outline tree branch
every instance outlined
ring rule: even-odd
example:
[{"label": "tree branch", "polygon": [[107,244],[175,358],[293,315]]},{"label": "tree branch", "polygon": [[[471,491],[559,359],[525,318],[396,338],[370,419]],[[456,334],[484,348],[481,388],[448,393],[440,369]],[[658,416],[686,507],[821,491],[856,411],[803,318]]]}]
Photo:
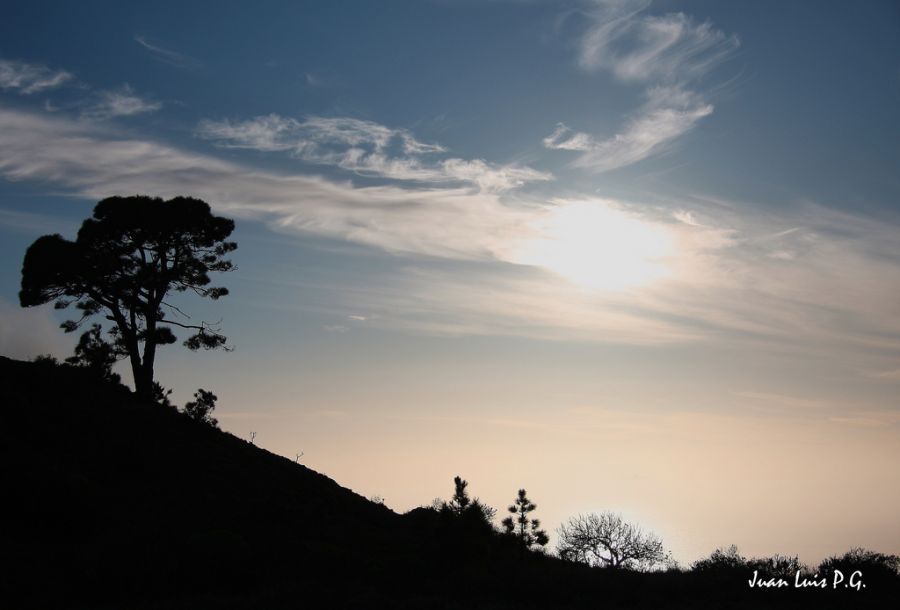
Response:
[{"label": "tree branch", "polygon": [[[160,303],[170,308],[186,318],[191,320],[191,316],[182,311],[181,309],[167,302],[163,301]],[[165,320],[160,320],[160,322],[165,322]]]},{"label": "tree branch", "polygon": [[199,325],[189,325],[183,324],[175,321],[164,319],[162,319],[157,322],[162,323],[174,325],[183,328],[187,329],[191,329],[209,332],[215,334],[221,334],[207,323],[203,322]]}]

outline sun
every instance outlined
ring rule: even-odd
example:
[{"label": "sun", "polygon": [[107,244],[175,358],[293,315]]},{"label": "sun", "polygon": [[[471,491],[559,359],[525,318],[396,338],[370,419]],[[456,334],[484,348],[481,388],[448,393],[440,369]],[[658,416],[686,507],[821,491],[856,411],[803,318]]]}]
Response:
[{"label": "sun", "polygon": [[563,277],[584,289],[595,291],[619,291],[648,284],[669,274],[665,261],[673,252],[673,236],[664,226],[645,221],[608,202],[593,201],[560,204],[532,226],[537,236],[525,242],[515,257],[515,262],[544,268]]}]

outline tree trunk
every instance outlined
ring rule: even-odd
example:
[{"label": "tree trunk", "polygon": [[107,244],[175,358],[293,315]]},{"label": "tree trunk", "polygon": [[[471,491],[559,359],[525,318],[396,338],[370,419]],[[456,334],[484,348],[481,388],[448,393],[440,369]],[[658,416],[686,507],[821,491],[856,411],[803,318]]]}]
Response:
[{"label": "tree trunk", "polygon": [[130,361],[135,388],[135,393],[142,398],[149,400],[153,400],[153,385],[152,381],[153,373],[151,368],[149,372],[149,377],[145,372],[145,368],[142,363],[137,340],[133,338],[133,334],[127,326],[123,322],[119,324],[120,331],[126,339],[126,345]]},{"label": "tree trunk", "polygon": [[117,307],[108,306],[112,314],[112,318],[116,323],[127,350],[132,371],[136,394],[146,400],[153,401],[153,369],[151,364],[148,372],[143,365],[137,337],[134,310],[130,310],[132,325],[128,324],[125,317]]},{"label": "tree trunk", "polygon": [[147,330],[146,337],[144,341],[144,348],[142,362],[142,367],[143,383],[146,384],[150,391],[149,398],[153,399],[154,373],[155,357],[157,344],[154,339],[156,328],[156,321],[155,316],[146,315]]},{"label": "tree trunk", "polygon": [[135,385],[135,391],[137,395],[146,400],[150,401],[154,400],[153,385],[153,369],[142,364],[135,365],[132,359],[132,369]]}]

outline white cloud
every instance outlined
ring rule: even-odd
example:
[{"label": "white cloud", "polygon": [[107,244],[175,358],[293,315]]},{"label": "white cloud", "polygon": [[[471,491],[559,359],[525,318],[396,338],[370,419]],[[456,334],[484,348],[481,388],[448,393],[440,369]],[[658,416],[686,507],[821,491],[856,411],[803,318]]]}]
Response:
[{"label": "white cloud", "polygon": [[647,83],[646,101],[614,136],[604,138],[572,130],[562,123],[543,142],[546,148],[580,152],[573,165],[595,172],[603,172],[633,164],[661,152],[694,128],[701,119],[713,113],[713,107],[701,94],[687,88],[686,83],[698,79],[731,54],[738,45],[738,39],[714,29],[709,23],[696,23],[682,12],[658,16],[644,14],[650,3],[636,0],[596,0],[596,9],[588,14],[590,25],[579,41],[579,65],[588,71],[607,70],[620,80]]},{"label": "white cloud", "polygon": [[[389,273],[330,291],[334,313],[354,322],[363,308],[370,325],[442,334],[506,334],[554,339],[648,343],[718,339],[754,344],[787,346],[822,356],[830,354],[855,371],[895,371],[900,344],[900,253],[896,226],[807,203],[775,213],[754,213],[751,206],[708,204],[698,198],[682,198],[660,204],[595,199],[543,200],[471,188],[381,185],[361,187],[316,176],[267,172],[143,139],[129,139],[98,124],[68,120],[57,115],[39,115],[0,107],[0,172],[6,179],[46,181],[67,192],[92,199],[123,193],[144,193],[166,197],[189,194],[209,201],[220,214],[263,221],[279,231],[339,239],[405,255]],[[665,270],[657,280],[623,291],[585,289],[536,259],[531,266],[518,264],[523,247],[556,238],[567,248],[572,241],[546,233],[545,227],[569,226],[552,221],[572,206],[614,209],[628,225],[645,224],[649,234],[663,234],[672,245],[649,262]],[[616,251],[593,257],[590,250],[579,264],[590,275],[592,264],[600,275],[622,267]],[[795,253],[790,261],[769,256],[781,250]],[[578,227],[578,236],[590,236],[593,226]],[[596,226],[598,236],[610,227]]]},{"label": "white cloud", "polygon": [[243,121],[201,121],[196,132],[199,137],[214,141],[221,147],[250,149],[266,152],[286,152],[307,162],[334,166],[365,176],[430,183],[468,183],[487,191],[503,191],[515,188],[529,182],[551,180],[552,175],[519,165],[495,165],[479,159],[467,160],[456,158],[434,160],[422,158],[447,151],[441,145],[418,141],[408,130],[390,128],[374,122],[345,117],[330,118],[308,117],[302,121],[271,114]]},{"label": "white cloud", "polygon": [[403,133],[401,136],[403,143],[403,149],[406,154],[423,154],[444,152],[447,150],[440,145],[423,143],[418,141],[408,133]]},{"label": "white cloud", "polygon": [[305,80],[310,87],[319,88],[327,86],[327,83],[320,77],[312,73],[306,72],[304,75]]},{"label": "white cloud", "polygon": [[135,36],[134,39],[139,45],[151,53],[158,60],[178,68],[189,69],[199,69],[203,64],[198,60],[187,55],[164,47],[156,41],[154,41],[145,36]]},{"label": "white cloud", "polygon": [[642,14],[650,6],[650,1],[597,0],[597,9],[590,14],[591,24],[579,43],[579,65],[588,70],[608,70],[618,78],[627,81],[655,81],[664,80],[680,82],[700,77],[723,60],[739,46],[737,36],[729,36],[713,28],[710,23],[696,23],[692,18],[681,13],[672,13],[659,16]]},{"label": "white cloud", "polygon": [[680,209],[673,212],[673,218],[681,222],[690,226],[702,226],[696,218],[692,212]]},{"label": "white cloud", "polygon": [[462,269],[423,262],[351,287],[337,289],[334,297],[349,308],[363,300],[374,313],[372,326],[436,336],[514,336],[553,341],[596,342],[644,345],[655,345],[704,340],[703,332],[658,318],[630,305],[630,295],[583,291],[557,275],[530,267],[485,261],[478,264],[470,263]]},{"label": "white cloud", "polygon": [[581,151],[587,151],[593,148],[596,144],[592,136],[584,133],[574,132],[563,123],[559,123],[552,134],[543,139],[543,143],[546,148],[562,150]]},{"label": "white cloud", "polygon": [[205,139],[217,141],[220,146],[230,148],[244,148],[262,151],[291,151],[296,148],[296,144],[283,141],[284,135],[294,130],[298,122],[275,114],[271,114],[246,121],[238,122],[205,120],[200,123],[196,132],[198,136]]},{"label": "white cloud", "polygon": [[673,87],[661,87],[648,90],[648,101],[617,135],[604,139],[598,139],[586,133],[574,132],[563,124],[559,124],[556,130],[542,141],[547,148],[582,152],[572,164],[595,172],[603,172],[633,164],[661,151],[668,145],[694,128],[698,121],[712,113],[712,105],[704,103],[698,96]]},{"label": "white cloud", "polygon": [[81,115],[85,118],[96,120],[104,120],[110,118],[135,115],[158,111],[162,107],[161,103],[145,99],[137,95],[129,85],[125,84],[120,89],[100,92],[100,101],[86,109]]},{"label": "white cloud", "polygon": [[56,88],[71,80],[73,76],[68,72],[61,70],[53,70],[45,66],[41,65],[9,60],[0,60],[0,89],[13,90],[26,95],[32,94]]},{"label": "white cloud", "polygon": [[444,152],[442,147],[419,142],[406,130],[389,128],[374,122],[346,117],[329,118],[323,117],[309,117],[302,121],[273,114],[242,121],[220,121],[204,120],[198,125],[197,136],[216,141],[221,147],[244,148],[266,151],[287,151],[301,155],[322,150],[321,155],[330,146],[339,146],[344,149],[365,147],[381,154],[394,139],[401,139],[406,152]]},{"label": "white cloud", "polygon": [[513,202],[504,202],[498,192],[459,187],[433,188],[403,188],[393,185],[359,187],[306,174],[286,175],[259,171],[202,154],[196,154],[146,140],[126,139],[96,123],[81,123],[54,116],[32,114],[0,107],[0,172],[9,180],[48,180],[64,186],[85,197],[100,198],[114,194],[142,192],[162,196],[190,193],[214,203],[222,211],[267,221],[280,230],[310,233],[371,245],[391,252],[406,252],[453,259],[486,259],[507,242],[507,236],[530,215]]}]

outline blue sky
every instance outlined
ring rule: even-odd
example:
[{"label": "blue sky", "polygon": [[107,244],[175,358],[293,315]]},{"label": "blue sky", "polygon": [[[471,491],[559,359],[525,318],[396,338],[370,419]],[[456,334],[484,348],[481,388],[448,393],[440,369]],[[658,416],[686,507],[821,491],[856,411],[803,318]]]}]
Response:
[{"label": "blue sky", "polygon": [[[401,511],[449,492],[447,482],[459,471],[487,501],[502,506],[520,485],[529,487],[552,524],[575,512],[611,508],[655,526],[684,561],[735,541],[751,552],[799,552],[813,558],[857,544],[881,545],[900,505],[896,468],[900,435],[900,177],[900,12],[894,3],[453,1],[424,2],[110,3],[9,3],[0,22],[0,327],[0,352],[21,358],[48,351],[65,357],[75,338],[61,335],[54,312],[17,308],[21,254],[37,236],[52,231],[71,236],[99,198],[112,194],[194,195],[237,220],[238,270],[223,280],[233,294],[214,304],[184,302],[197,317],[220,319],[237,348],[232,354],[196,355],[170,348],[162,356],[157,375],[183,402],[198,385],[217,391],[223,427],[287,456],[303,449],[308,464]],[[870,500],[863,529],[837,505],[803,535],[796,519],[828,501],[836,485],[829,471],[854,480],[853,492]],[[811,481],[798,475],[759,476],[788,462],[817,471]],[[508,463],[506,452],[529,442],[535,449],[523,462]],[[900,551],[894,527],[883,551]],[[702,497],[709,513],[689,508]],[[781,513],[766,499],[783,497]]]}]

